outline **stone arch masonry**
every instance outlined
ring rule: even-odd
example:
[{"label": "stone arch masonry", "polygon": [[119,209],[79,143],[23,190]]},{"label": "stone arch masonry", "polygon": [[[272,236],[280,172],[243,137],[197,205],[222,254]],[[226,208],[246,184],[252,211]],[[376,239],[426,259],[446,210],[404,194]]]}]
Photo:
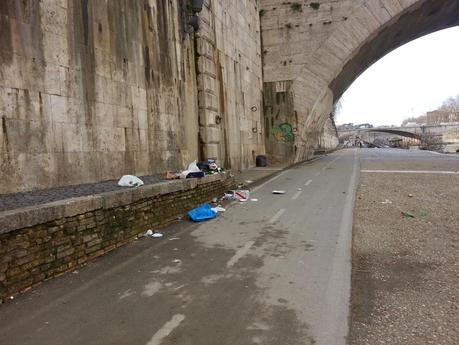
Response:
[{"label": "stone arch masonry", "polygon": [[332,109],[333,104],[359,75],[373,63],[390,51],[411,40],[432,32],[459,24],[459,1],[411,0],[375,0],[357,1],[353,0],[292,1],[267,0],[261,2],[261,19],[263,50],[263,67],[265,90],[267,85],[279,83],[291,83],[290,93],[293,95],[290,107],[300,118],[298,131],[294,144],[297,148],[294,160],[299,161],[309,156],[319,133]]}]

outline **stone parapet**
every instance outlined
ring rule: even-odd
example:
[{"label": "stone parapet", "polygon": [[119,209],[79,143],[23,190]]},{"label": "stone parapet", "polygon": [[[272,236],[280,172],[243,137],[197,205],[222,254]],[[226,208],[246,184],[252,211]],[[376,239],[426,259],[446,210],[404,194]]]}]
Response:
[{"label": "stone parapet", "polygon": [[38,206],[2,212],[0,214],[0,302],[4,301],[8,296],[13,295],[36,284],[82,265],[91,260],[130,242],[149,229],[158,229],[170,223],[190,210],[231,188],[234,183],[233,177],[228,172],[199,179],[178,180],[86,197],[69,199]]}]

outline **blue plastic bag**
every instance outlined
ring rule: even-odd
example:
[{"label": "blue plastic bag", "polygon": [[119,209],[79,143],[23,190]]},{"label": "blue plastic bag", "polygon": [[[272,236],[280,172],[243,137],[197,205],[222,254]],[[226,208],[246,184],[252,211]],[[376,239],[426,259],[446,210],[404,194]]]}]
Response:
[{"label": "blue plastic bag", "polygon": [[187,214],[192,221],[197,222],[203,221],[211,219],[216,218],[217,213],[211,210],[211,206],[208,204],[203,204],[203,205],[188,212]]}]

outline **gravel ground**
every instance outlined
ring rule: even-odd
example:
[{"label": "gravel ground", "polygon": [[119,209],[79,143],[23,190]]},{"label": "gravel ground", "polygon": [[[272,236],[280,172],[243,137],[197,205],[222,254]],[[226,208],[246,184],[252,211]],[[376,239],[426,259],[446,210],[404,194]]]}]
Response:
[{"label": "gravel ground", "polygon": [[[350,344],[414,344],[459,345],[459,175],[370,174],[362,172],[357,196],[354,219],[352,294],[352,314]],[[458,160],[451,161],[444,165],[429,165],[427,161],[410,162],[398,160],[391,163],[368,159],[363,161],[362,169],[399,169],[458,170]],[[404,216],[401,211],[410,213],[414,218]]]}]

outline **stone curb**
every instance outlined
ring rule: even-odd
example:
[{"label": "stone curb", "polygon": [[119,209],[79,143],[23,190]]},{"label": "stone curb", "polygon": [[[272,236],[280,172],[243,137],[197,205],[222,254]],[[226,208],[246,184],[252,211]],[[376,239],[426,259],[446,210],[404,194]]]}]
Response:
[{"label": "stone curb", "polygon": [[198,179],[190,179],[166,181],[157,184],[145,185],[137,188],[121,189],[117,191],[108,192],[95,195],[66,199],[34,206],[0,212],[0,234],[4,234],[15,230],[49,222],[56,219],[64,218],[86,213],[98,209],[107,209],[127,205],[139,200],[180,191],[184,191],[196,188],[197,186],[217,181],[221,181],[230,178],[230,172],[224,172],[219,174],[211,175]]}]

